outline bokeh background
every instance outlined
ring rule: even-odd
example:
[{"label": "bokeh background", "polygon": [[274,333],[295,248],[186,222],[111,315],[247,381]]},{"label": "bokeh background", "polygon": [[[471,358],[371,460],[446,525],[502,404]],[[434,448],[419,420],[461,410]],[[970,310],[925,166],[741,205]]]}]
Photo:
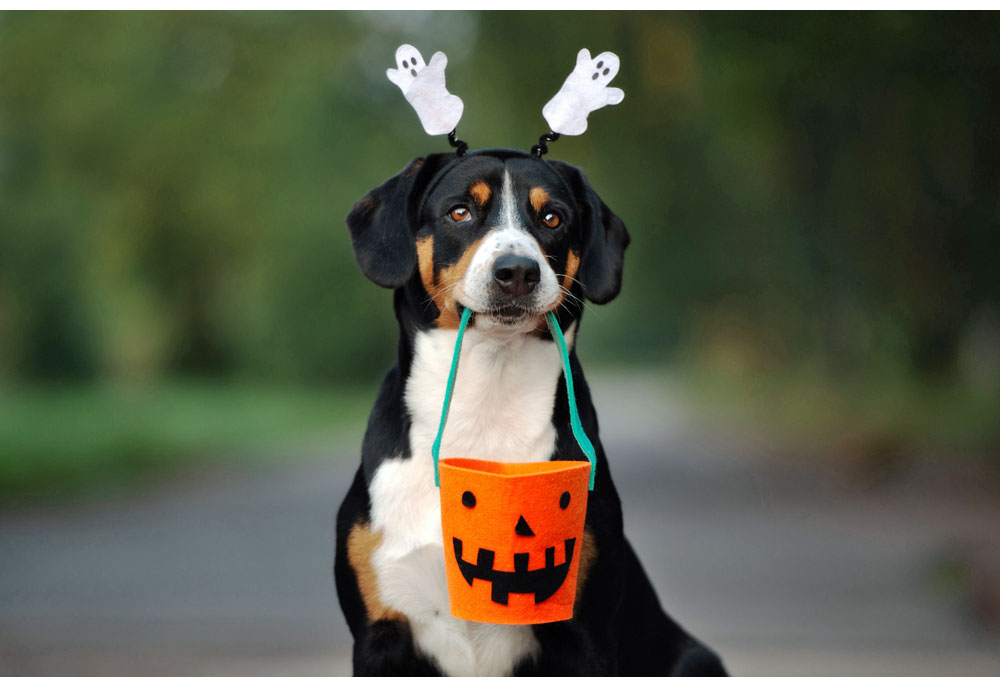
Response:
[{"label": "bokeh background", "polygon": [[354,201],[416,157],[448,146],[423,134],[416,116],[384,74],[401,42],[448,53],[448,88],[466,101],[459,135],[474,147],[529,147],[546,128],[540,110],[572,68],[578,48],[619,53],[624,103],[595,113],[584,137],[559,139],[549,155],[578,165],[632,233],[622,294],[612,305],[587,310],[579,351],[599,393],[597,400],[631,535],[668,609],[743,673],[1000,673],[1000,119],[1000,18],[990,13],[617,13],[424,12],[42,13],[0,12],[0,671],[7,673],[346,673],[350,646],[329,579],[333,514],[354,468],[363,422],[397,342],[390,295],[364,280],[354,263],[343,219]]}]

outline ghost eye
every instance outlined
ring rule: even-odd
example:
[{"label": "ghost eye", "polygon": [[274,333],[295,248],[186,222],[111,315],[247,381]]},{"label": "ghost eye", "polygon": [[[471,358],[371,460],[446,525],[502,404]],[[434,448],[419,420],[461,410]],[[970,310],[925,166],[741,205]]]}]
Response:
[{"label": "ghost eye", "polygon": [[561,224],[561,220],[558,214],[551,212],[546,212],[542,219],[543,223],[548,227],[552,229],[556,228]]},{"label": "ghost eye", "polygon": [[471,219],[471,213],[467,207],[463,206],[456,206],[450,210],[449,217],[456,222],[464,222]]},{"label": "ghost eye", "polygon": [[462,495],[462,503],[465,507],[470,508],[475,507],[476,503],[476,498],[474,494],[470,491],[465,491]]}]

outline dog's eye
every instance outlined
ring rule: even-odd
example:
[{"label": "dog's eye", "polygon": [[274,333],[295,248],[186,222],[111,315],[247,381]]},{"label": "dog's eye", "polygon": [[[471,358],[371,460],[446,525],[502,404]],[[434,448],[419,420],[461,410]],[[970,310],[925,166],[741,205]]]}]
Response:
[{"label": "dog's eye", "polygon": [[464,222],[471,219],[471,214],[468,208],[464,206],[457,206],[449,212],[449,217],[456,222]]},{"label": "dog's eye", "polygon": [[548,227],[552,229],[557,228],[560,224],[561,220],[558,214],[551,212],[549,212],[544,215],[542,219],[544,224]]}]

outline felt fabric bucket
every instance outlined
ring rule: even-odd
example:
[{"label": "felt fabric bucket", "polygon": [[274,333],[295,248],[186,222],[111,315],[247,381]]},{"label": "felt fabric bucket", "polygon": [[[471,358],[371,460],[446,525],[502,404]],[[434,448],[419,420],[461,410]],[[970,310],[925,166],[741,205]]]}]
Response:
[{"label": "felt fabric bucket", "polygon": [[573,433],[589,461],[551,461],[516,463],[460,457],[438,458],[460,355],[461,343],[472,311],[463,312],[446,391],[440,427],[432,449],[440,492],[445,560],[451,615],[468,620],[500,624],[536,624],[572,619],[589,489],[593,488],[596,458],[592,444],[583,431],[577,411],[568,354],[563,336],[554,315],[547,313],[546,318],[563,362]]}]

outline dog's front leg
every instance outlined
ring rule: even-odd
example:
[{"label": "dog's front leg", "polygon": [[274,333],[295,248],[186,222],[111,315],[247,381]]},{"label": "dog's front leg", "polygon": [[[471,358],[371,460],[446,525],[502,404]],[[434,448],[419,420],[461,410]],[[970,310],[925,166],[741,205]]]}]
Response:
[{"label": "dog's front leg", "polygon": [[355,675],[440,675],[435,665],[419,654],[414,644],[412,629],[406,617],[382,604],[377,590],[371,556],[379,540],[368,525],[370,505],[368,492],[363,470],[359,468],[354,481],[338,513],[337,522],[337,536],[334,573],[339,600],[354,639],[353,666]]}]

